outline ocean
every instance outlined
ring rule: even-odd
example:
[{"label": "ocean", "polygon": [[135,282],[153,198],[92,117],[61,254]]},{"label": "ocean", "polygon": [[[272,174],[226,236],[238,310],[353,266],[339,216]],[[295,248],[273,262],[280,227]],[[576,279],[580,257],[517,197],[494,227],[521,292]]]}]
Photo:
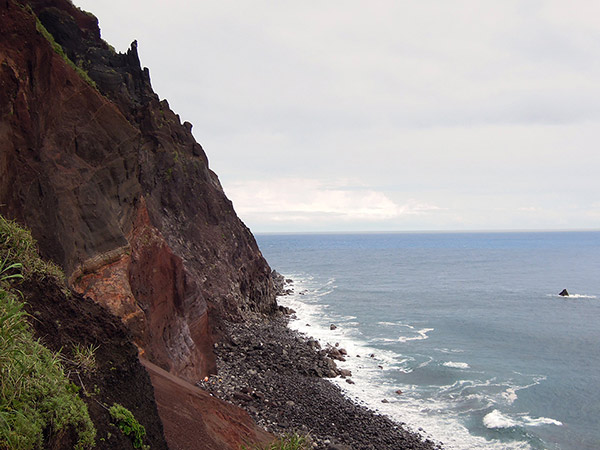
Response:
[{"label": "ocean", "polygon": [[[323,347],[329,344],[347,349],[349,357],[337,366],[352,370],[352,385],[339,378],[333,380],[347,395],[435,441],[442,441],[447,449],[507,449],[600,450],[600,232],[513,232],[495,233],[295,234],[257,234],[258,245],[272,268],[293,280],[294,294],[278,298],[280,303],[296,310],[296,317],[289,326],[318,339]],[[562,298],[557,294],[566,287],[571,296]]]}]

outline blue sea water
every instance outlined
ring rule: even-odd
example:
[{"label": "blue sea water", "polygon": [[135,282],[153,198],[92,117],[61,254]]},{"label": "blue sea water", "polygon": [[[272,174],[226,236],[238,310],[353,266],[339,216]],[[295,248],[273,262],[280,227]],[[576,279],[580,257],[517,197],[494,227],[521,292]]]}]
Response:
[{"label": "blue sea water", "polygon": [[[350,355],[340,366],[352,369],[354,384],[334,380],[349,396],[407,425],[451,449],[533,449],[600,450],[600,232],[516,232],[512,233],[445,233],[256,235],[261,251],[273,268],[294,280],[294,293],[278,300],[298,312],[290,326],[319,339],[322,345],[339,343]],[[566,287],[572,296],[563,298],[556,294]],[[331,322],[338,326],[330,331]]]}]

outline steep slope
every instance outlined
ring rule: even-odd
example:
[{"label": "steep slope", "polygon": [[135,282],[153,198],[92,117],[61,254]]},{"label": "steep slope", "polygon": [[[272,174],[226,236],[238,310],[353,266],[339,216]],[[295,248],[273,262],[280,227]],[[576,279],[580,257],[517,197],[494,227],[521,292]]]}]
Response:
[{"label": "steep slope", "polygon": [[273,436],[257,427],[245,411],[229,403],[224,403],[201,389],[179,378],[172,375],[148,361],[142,360],[152,380],[159,412],[165,426],[165,434],[171,449],[205,450],[238,449],[242,443],[248,445],[253,442],[268,444],[273,440]]},{"label": "steep slope", "polygon": [[[163,432],[163,428],[154,398],[154,391],[150,378],[136,357],[136,349],[123,325],[99,305],[76,294],[68,296],[52,278],[42,278],[38,277],[19,286],[26,300],[26,308],[32,318],[31,323],[42,343],[55,352],[61,352],[64,358],[73,358],[74,348],[94,347],[94,370],[88,373],[65,362],[72,381],[87,404],[91,418],[97,430],[95,449],[134,449],[132,441],[115,427],[107,408],[116,403],[130,410],[136,419],[146,430],[144,443],[154,449],[168,449]],[[47,448],[70,449],[69,436],[62,436]]]},{"label": "steep slope", "polygon": [[[0,216],[0,387],[0,449],[49,448],[59,450],[90,447],[95,438],[95,449],[135,449],[133,441],[118,429],[108,409],[116,403],[129,410],[137,422],[146,429],[142,442],[154,449],[167,449],[150,378],[138,360],[136,350],[125,327],[101,306],[67,290],[61,271],[56,266],[40,259],[36,250],[36,244],[29,232]],[[15,308],[25,308],[27,315],[15,314]],[[36,340],[21,326],[16,326],[20,322],[31,330]]]},{"label": "steep slope", "polygon": [[[43,254],[63,267],[72,288],[106,306],[129,328],[141,354],[154,364],[193,383],[215,369],[213,341],[221,320],[241,320],[249,313],[273,313],[276,307],[270,268],[262,256],[251,233],[237,217],[201,147],[193,138],[190,123],[181,124],[178,116],[152,92],[148,69],[141,69],[135,42],[126,54],[117,54],[101,39],[96,17],[73,6],[68,0],[31,0],[29,9],[12,0],[0,3],[0,212],[29,226]],[[65,56],[53,49],[52,36],[64,50]]]}]

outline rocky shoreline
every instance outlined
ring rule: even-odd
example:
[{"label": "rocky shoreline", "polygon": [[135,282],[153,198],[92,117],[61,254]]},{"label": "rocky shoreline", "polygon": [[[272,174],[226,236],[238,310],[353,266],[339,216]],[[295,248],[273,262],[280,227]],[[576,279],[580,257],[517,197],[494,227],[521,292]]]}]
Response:
[{"label": "rocky shoreline", "polygon": [[339,387],[323,378],[350,374],[342,373],[328,355],[328,349],[320,349],[318,343],[303,336],[287,327],[289,316],[282,314],[274,318],[258,318],[241,323],[229,323],[226,335],[230,337],[214,346],[217,359],[218,374],[199,382],[199,386],[219,398],[237,405],[249,412],[256,422],[270,432],[280,434],[293,431],[310,435],[314,448],[334,450],[363,449],[428,450],[441,449],[441,445],[427,440],[385,417],[357,404],[345,397]]}]

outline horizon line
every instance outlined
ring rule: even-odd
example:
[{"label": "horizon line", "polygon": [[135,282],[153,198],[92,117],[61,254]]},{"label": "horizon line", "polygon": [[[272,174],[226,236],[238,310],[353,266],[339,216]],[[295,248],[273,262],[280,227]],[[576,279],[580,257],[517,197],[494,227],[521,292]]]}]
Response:
[{"label": "horizon line", "polygon": [[580,232],[600,232],[600,228],[567,228],[563,229],[473,229],[451,230],[388,230],[376,231],[372,230],[352,231],[265,231],[255,231],[251,230],[252,234],[257,235],[333,235],[370,234],[451,234],[484,233],[553,233]]}]

